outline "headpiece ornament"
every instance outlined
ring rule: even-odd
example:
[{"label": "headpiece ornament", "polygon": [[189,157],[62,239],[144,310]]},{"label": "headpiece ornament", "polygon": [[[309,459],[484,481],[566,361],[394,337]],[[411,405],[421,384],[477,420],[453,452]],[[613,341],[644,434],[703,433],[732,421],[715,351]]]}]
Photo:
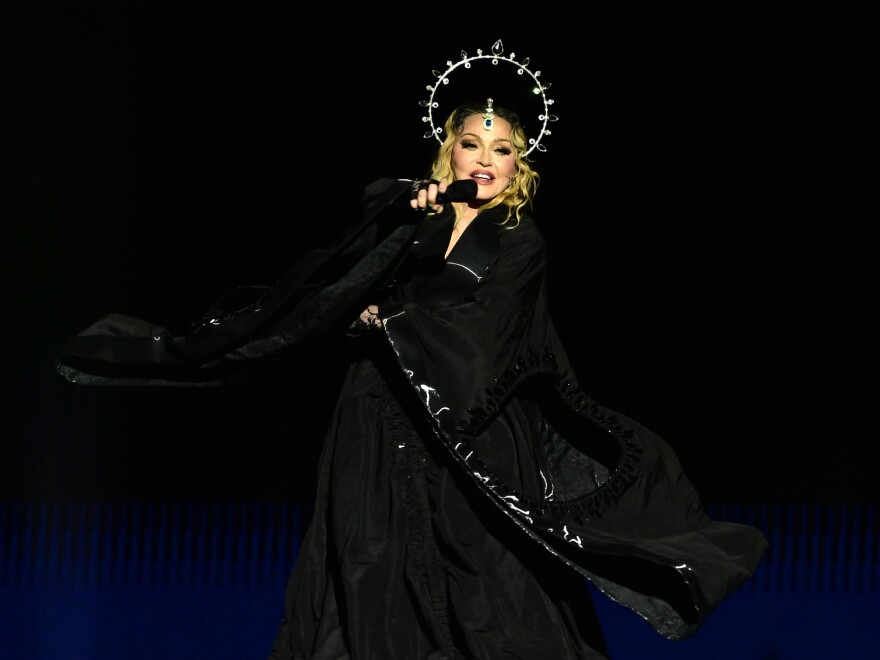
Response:
[{"label": "headpiece ornament", "polygon": [[493,99],[488,97],[487,102],[487,106],[484,115],[483,128],[488,131],[492,129],[494,125]]},{"label": "headpiece ornament", "polygon": [[[480,48],[475,56],[468,56],[465,51],[461,51],[461,58],[458,62],[446,61],[447,69],[442,72],[436,70],[432,72],[437,80],[433,85],[425,86],[430,94],[429,99],[418,102],[421,106],[427,108],[428,114],[422,117],[422,121],[430,124],[431,129],[422,136],[428,138],[434,137],[442,144],[443,127],[435,122],[434,116],[440,105],[437,98],[442,86],[449,85],[451,73],[460,67],[470,71],[474,62],[487,61],[496,66],[501,63],[514,65],[516,75],[524,78],[522,87],[530,97],[539,99],[538,120],[540,124],[540,130],[535,137],[528,138],[529,146],[526,155],[535,149],[542,152],[546,152],[546,146],[540,143],[544,136],[552,134],[547,123],[558,121],[557,117],[549,113],[549,108],[555,102],[546,95],[552,84],[539,82],[540,70],[533,71],[528,68],[529,58],[517,61],[512,51],[509,56],[505,56],[503,42],[499,39],[492,45],[491,54],[484,54]],[[496,93],[493,98],[488,98],[484,118],[484,129],[491,130],[494,120],[493,101],[500,97]],[[511,103],[503,102],[501,107],[510,107],[517,111],[524,123],[524,129],[529,118],[520,108]],[[451,107],[439,112],[446,115],[453,109]]]}]

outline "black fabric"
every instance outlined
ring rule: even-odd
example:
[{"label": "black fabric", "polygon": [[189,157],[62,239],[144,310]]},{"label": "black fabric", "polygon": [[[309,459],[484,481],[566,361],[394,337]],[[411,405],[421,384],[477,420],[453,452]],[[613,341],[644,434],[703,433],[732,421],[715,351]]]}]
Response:
[{"label": "black fabric", "polygon": [[321,456],[315,511],[288,585],[284,616],[270,658],[360,658],[397,660],[453,658],[468,659],[522,658],[530,660],[607,657],[607,649],[584,580],[532,544],[523,542],[521,530],[500,515],[464,476],[438,444],[429,442],[432,432],[420,401],[409,388],[381,336],[365,336],[365,356],[349,369]]},{"label": "black fabric", "polygon": [[[424,285],[417,271],[409,288],[433,292],[426,302],[404,294],[402,303],[380,312],[386,332],[400,364],[431,417],[436,436],[494,504],[536,542],[590,580],[614,600],[636,611],[661,633],[673,640],[691,636],[728,594],[750,576],[766,549],[766,541],[756,528],[709,520],[672,447],[636,421],[596,403],[582,391],[547,310],[545,242],[534,222],[528,216],[514,229],[497,228],[489,214],[478,216],[449,254],[445,268]],[[422,232],[437,243],[432,249],[420,243],[420,254],[442,251],[452,225],[445,231]],[[462,272],[471,273],[467,285],[463,284]]]},{"label": "black fabric", "polygon": [[116,312],[103,317],[70,340],[56,361],[56,370],[71,382],[94,385],[133,386],[190,386],[221,385],[247,378],[275,361],[291,357],[311,347],[314,340],[343,327],[359,309],[362,300],[390,277],[418,226],[408,206],[399,205],[401,197],[405,198],[411,184],[410,180],[380,179],[365,188],[363,218],[348,228],[334,246],[315,250],[296,263],[274,286],[248,289],[249,298],[237,289],[210,307],[187,333],[178,335],[162,326]]},{"label": "black fabric", "polygon": [[193,334],[176,338],[150,324],[128,318],[103,320],[72,341],[59,361],[58,371],[75,382],[99,384],[186,385],[221,384],[287,356],[329,334],[345,333],[367,303],[379,305],[383,326],[350,339],[363,345],[363,355],[350,368],[323,451],[315,516],[290,580],[285,614],[272,658],[602,657],[605,651],[584,583],[584,578],[670,639],[682,639],[696,632],[712,611],[753,573],[768,544],[758,529],[709,519],[671,446],[634,420],[598,404],[583,391],[553,325],[546,302],[546,247],[542,233],[528,214],[516,227],[500,225],[499,208],[480,213],[444,259],[453,226],[451,211],[414,223],[409,213],[398,227],[379,229],[409,184],[387,178],[367,188],[365,219],[339,249],[321,252],[253,304],[224,319],[209,319]]}]

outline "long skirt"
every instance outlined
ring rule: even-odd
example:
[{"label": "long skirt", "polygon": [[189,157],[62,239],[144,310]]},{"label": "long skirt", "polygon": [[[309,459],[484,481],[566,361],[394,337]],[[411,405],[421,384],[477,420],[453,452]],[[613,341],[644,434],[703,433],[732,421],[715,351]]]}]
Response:
[{"label": "long skirt", "polygon": [[398,368],[385,358],[375,356],[355,362],[348,371],[328,431],[320,461],[314,513],[288,582],[284,613],[269,660],[419,660],[423,659],[528,660],[607,658],[607,648],[585,579],[531,541],[459,472],[427,423],[427,415]]}]

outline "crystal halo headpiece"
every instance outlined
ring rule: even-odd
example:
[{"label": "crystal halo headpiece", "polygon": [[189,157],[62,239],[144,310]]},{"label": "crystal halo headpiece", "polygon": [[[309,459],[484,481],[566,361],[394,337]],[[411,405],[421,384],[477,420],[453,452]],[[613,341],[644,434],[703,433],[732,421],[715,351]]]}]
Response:
[{"label": "crystal halo headpiece", "polygon": [[[526,155],[536,149],[542,152],[546,152],[546,146],[540,142],[544,137],[551,134],[548,123],[558,121],[557,117],[548,111],[555,102],[546,95],[552,84],[539,82],[540,70],[533,71],[528,68],[529,58],[518,61],[512,51],[508,57],[504,55],[504,47],[500,39],[493,44],[490,53],[485,54],[479,48],[476,55],[468,56],[465,51],[461,51],[461,58],[458,62],[446,61],[447,69],[442,72],[436,70],[432,72],[436,80],[433,85],[427,85],[426,89],[430,94],[428,99],[419,102],[420,106],[427,108],[427,115],[422,117],[422,121],[430,125],[430,130],[423,135],[424,139],[434,137],[442,144],[443,126],[436,123],[434,116],[440,106],[437,97],[444,87],[450,85],[450,75],[457,69],[471,70],[474,63],[484,61],[496,66],[502,63],[513,65],[517,76],[522,78],[521,86],[527,90],[523,93],[539,99],[537,117],[540,127],[536,136],[528,138],[529,145]],[[474,98],[487,99],[487,122],[492,120],[492,100],[500,98],[499,93],[491,92],[491,98],[487,98],[485,93]],[[510,107],[518,112],[527,132],[533,132],[525,126],[530,118],[513,104],[504,103],[503,107]],[[452,106],[444,114],[451,113]]]}]

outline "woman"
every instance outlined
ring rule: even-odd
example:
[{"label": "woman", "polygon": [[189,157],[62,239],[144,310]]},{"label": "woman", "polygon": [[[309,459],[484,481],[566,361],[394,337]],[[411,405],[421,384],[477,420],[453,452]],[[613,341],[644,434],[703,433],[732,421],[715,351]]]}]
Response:
[{"label": "woman", "polygon": [[[616,602],[634,611],[665,637],[678,640],[694,633],[714,609],[753,573],[766,548],[766,539],[753,527],[709,520],[670,446],[648,429],[594,402],[581,389],[547,311],[544,240],[529,211],[539,178],[529,164],[526,138],[517,114],[490,101],[458,107],[450,116],[429,179],[415,183],[385,178],[365,188],[364,219],[331,248],[311,253],[270,289],[239,291],[210,310],[190,334],[178,338],[159,326],[120,315],[109,315],[72,340],[57,363],[58,371],[75,383],[189,385],[226,383],[335,335],[347,335],[353,355],[322,450],[314,516],[289,580],[284,613],[271,658],[525,658],[606,658],[607,651],[584,578]],[[451,193],[466,182],[476,188],[462,201]]]},{"label": "woman", "polygon": [[[662,633],[675,639],[692,633],[716,603],[751,573],[765,546],[758,530],[708,521],[671,450],[645,428],[588,400],[577,386],[545,308],[545,243],[528,210],[539,180],[528,161],[525,136],[516,113],[488,104],[460,106],[450,117],[429,178],[413,188],[411,207],[429,211],[379,298],[364,308],[351,332],[359,330],[362,352],[348,372],[322,454],[315,514],[289,582],[285,615],[270,658],[601,658],[608,654],[583,577],[647,618]],[[477,194],[469,201],[437,204],[451,182],[476,181]]]},{"label": "woman", "polygon": [[[375,329],[375,336],[365,335],[364,357],[350,368],[322,458],[316,512],[290,581],[286,614],[272,658],[353,657],[390,658],[467,657],[589,657],[573,613],[589,607],[585,585],[572,572],[565,580],[545,579],[542,587],[534,573],[543,569],[548,579],[564,566],[528,567],[525,547],[520,556],[506,547],[506,537],[520,532],[492,519],[492,512],[479,512],[488,502],[468,501],[482,496],[460,483],[460,470],[443,454],[431,425],[431,385],[405,381],[399,365],[417,367],[402,351],[419,350],[408,343],[415,326],[442,343],[435,348],[452,362],[470,362],[483,348],[479,333],[459,343],[457,325],[506,317],[508,337],[496,337],[497,342],[516,341],[516,316],[530,313],[543,271],[544,243],[525,209],[539,180],[524,158],[525,137],[514,114],[497,108],[490,126],[485,126],[486,106],[464,106],[451,116],[431,177],[418,188],[410,205],[439,212],[425,222],[396,275],[392,294],[380,305],[369,305],[358,318],[363,328]],[[476,198],[444,207],[434,204],[451,181],[475,180]],[[482,290],[497,290],[498,300],[480,301],[480,283],[491,264],[502,257],[505,270],[523,280],[483,284]],[[592,624],[596,619],[590,610],[580,621]],[[603,649],[600,635],[594,634],[593,645]],[[427,397],[422,407],[417,391]],[[461,318],[473,311],[473,320]],[[378,334],[380,327],[391,341]]]}]

